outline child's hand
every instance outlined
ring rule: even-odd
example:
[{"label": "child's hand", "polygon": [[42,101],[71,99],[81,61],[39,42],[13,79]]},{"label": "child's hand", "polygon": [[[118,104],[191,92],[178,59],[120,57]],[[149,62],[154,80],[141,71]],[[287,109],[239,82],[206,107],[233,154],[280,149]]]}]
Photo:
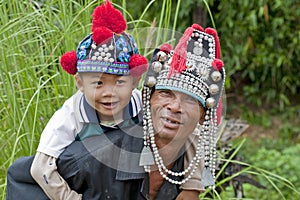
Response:
[{"label": "child's hand", "polygon": [[182,190],[178,196],[177,196],[176,200],[199,200],[199,196],[200,192],[195,190],[183,190],[183,192]]}]

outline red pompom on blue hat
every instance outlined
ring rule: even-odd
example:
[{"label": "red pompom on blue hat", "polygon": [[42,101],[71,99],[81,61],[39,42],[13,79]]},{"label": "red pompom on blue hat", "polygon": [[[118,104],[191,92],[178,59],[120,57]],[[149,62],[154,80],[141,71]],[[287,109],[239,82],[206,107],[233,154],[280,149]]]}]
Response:
[{"label": "red pompom on blue hat", "polygon": [[136,54],[132,56],[131,55],[129,63],[130,69],[130,74],[135,77],[139,77],[140,76],[145,72],[147,71],[148,67],[148,60],[144,57],[140,55]]},{"label": "red pompom on blue hat", "polygon": [[138,54],[138,51],[136,43],[133,37],[129,34],[125,32],[126,28],[126,22],[122,14],[119,10],[115,9],[110,1],[106,0],[105,3],[95,8],[93,13],[92,26],[92,33],[85,37],[79,44],[76,52],[68,53],[62,57],[62,62],[61,62],[63,69],[70,74],[74,74],[77,72],[97,72],[120,75],[126,75],[141,76],[147,69],[148,62],[146,58]]},{"label": "red pompom on blue hat", "polygon": [[124,17],[120,11],[114,8],[112,4],[107,0],[106,1],[103,5],[96,7],[93,13],[92,26],[92,32],[94,32],[97,27],[104,26],[116,33],[119,34],[125,31],[127,26],[126,25],[126,21]]},{"label": "red pompom on blue hat", "polygon": [[70,74],[75,75],[77,71],[76,66],[77,60],[76,56],[76,52],[73,50],[74,51],[70,51],[63,54],[60,60],[60,63],[62,67],[66,72]]},{"label": "red pompom on blue hat", "polygon": [[95,28],[95,29],[92,36],[93,41],[98,45],[112,38],[113,36],[113,32],[109,29],[106,27],[103,26],[99,27]]}]

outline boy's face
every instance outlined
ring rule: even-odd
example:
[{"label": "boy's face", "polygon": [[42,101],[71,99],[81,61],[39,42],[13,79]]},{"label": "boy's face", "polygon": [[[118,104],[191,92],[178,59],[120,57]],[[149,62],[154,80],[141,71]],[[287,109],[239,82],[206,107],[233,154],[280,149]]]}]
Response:
[{"label": "boy's face", "polygon": [[77,86],[85,95],[87,101],[97,112],[98,116],[102,122],[107,121],[115,121],[122,120],[123,116],[123,110],[129,102],[132,94],[132,90],[134,89],[135,85],[133,78],[130,76],[120,76],[111,74],[101,73],[92,73],[86,72],[84,73],[80,73],[80,75],[75,75],[75,78]]},{"label": "boy's face", "polygon": [[194,130],[199,122],[201,122],[205,113],[204,108],[200,105],[199,101],[192,97],[186,94],[180,92],[168,90],[155,90],[151,97],[150,103],[151,105],[151,112],[153,123],[153,127],[157,138],[160,138],[160,141],[165,141],[165,143],[172,141],[184,141]]}]

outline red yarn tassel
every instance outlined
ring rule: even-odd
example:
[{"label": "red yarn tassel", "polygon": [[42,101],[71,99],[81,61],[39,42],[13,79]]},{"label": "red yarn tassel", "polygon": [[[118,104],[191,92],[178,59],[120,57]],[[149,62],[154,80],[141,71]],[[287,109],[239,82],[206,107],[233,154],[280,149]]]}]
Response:
[{"label": "red yarn tassel", "polygon": [[186,29],[183,35],[179,41],[174,51],[174,53],[171,64],[170,65],[170,71],[168,75],[169,77],[174,74],[173,73],[177,72],[181,73],[182,71],[186,69],[186,59],[187,43],[192,34],[194,30],[192,27],[190,27]]}]

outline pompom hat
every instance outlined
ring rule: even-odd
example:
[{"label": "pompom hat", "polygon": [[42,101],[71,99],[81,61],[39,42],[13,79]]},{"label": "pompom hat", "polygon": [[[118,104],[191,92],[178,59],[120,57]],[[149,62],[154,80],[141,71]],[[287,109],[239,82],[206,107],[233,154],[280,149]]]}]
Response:
[{"label": "pompom hat", "polygon": [[111,74],[140,76],[147,70],[148,64],[147,59],[139,54],[135,40],[131,35],[125,32],[126,28],[126,22],[121,12],[113,7],[110,1],[106,0],[104,4],[96,7],[92,15],[92,33],[86,36],[79,44],[76,51],[70,51],[63,54],[60,60],[60,63],[63,69],[70,74],[74,75],[78,72],[99,72]]}]

